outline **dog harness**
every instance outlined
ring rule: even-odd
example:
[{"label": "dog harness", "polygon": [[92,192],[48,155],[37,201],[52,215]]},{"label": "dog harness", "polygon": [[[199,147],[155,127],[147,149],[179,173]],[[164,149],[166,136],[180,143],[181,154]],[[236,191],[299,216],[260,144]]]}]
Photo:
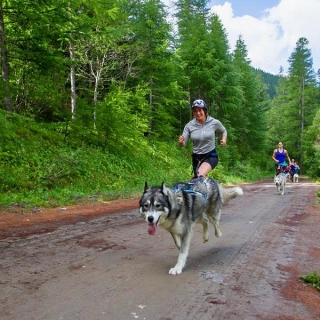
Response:
[{"label": "dog harness", "polygon": [[175,193],[182,192],[193,194],[195,195],[199,195],[204,199],[208,198],[207,197],[207,194],[196,190],[194,190],[194,185],[197,183],[201,183],[206,189],[206,185],[205,183],[200,181],[200,177],[197,178],[192,180],[192,182],[184,183],[177,183],[173,189],[171,190]]}]

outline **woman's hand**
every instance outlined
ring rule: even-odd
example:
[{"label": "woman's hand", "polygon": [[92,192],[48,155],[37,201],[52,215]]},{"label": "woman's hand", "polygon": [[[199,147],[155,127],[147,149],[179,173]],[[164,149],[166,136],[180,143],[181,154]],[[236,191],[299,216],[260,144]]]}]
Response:
[{"label": "woman's hand", "polygon": [[185,142],[185,140],[184,136],[180,135],[182,136],[179,136],[179,140],[178,141],[180,146],[184,146]]},{"label": "woman's hand", "polygon": [[221,136],[220,145],[224,147],[226,146],[227,135],[226,134],[222,134]]}]

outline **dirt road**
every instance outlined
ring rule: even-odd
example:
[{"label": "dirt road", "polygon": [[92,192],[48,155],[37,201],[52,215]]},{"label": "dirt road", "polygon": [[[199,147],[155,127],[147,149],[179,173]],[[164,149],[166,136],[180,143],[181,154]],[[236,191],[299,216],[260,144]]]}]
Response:
[{"label": "dirt road", "polygon": [[231,201],[223,208],[221,222],[222,238],[215,238],[212,227],[209,242],[202,244],[201,227],[196,225],[186,267],[181,275],[169,275],[168,271],[176,262],[177,252],[170,234],[158,227],[155,237],[148,234],[146,224],[138,214],[138,199],[93,205],[53,209],[49,211],[20,214],[1,213],[0,222],[0,320],[76,320],[125,320],[134,319],[155,320],[240,319],[251,320],[276,320],[320,319],[320,292],[304,284],[298,276],[317,270],[320,275],[320,207],[316,203],[316,192],[320,187],[305,180],[295,184],[288,184],[285,195],[279,195],[271,180],[253,184],[243,185],[245,195]]}]

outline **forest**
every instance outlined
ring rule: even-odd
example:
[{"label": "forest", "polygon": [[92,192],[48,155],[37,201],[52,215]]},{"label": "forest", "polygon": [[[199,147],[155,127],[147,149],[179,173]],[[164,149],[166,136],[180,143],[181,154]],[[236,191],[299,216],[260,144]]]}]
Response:
[{"label": "forest", "polygon": [[156,184],[187,180],[191,177],[191,146],[180,148],[177,142],[185,124],[191,119],[191,102],[199,97],[207,103],[210,115],[220,120],[228,130],[227,148],[218,148],[219,166],[209,174],[222,183],[248,181],[271,177],[275,173],[271,155],[280,140],[291,157],[297,160],[303,175],[315,180],[320,176],[320,72],[313,69],[313,60],[308,40],[302,36],[288,59],[289,67],[286,71],[279,65],[279,75],[269,74],[251,65],[244,39],[239,35],[234,50],[230,50],[227,33],[218,16],[209,12],[207,0],[176,0],[174,16],[160,0],[95,0],[0,0],[0,32],[2,68],[0,122],[0,172],[0,207],[16,206],[25,208],[66,204],[137,196],[142,192],[145,181]]}]

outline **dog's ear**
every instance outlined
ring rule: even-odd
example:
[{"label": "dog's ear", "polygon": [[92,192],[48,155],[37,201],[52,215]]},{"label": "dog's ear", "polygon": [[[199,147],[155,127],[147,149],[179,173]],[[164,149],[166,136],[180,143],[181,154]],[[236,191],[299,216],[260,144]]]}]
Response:
[{"label": "dog's ear", "polygon": [[145,182],[144,190],[144,194],[149,188],[147,182]]},{"label": "dog's ear", "polygon": [[163,194],[167,196],[168,194],[168,189],[165,185],[164,182],[162,182],[161,187],[161,191]]},{"label": "dog's ear", "polygon": [[162,193],[167,197],[168,201],[169,208],[169,212],[167,217],[171,219],[175,219],[177,217],[177,213],[180,209],[180,206],[175,195],[170,188],[166,187],[164,183],[162,183],[161,188]]}]

